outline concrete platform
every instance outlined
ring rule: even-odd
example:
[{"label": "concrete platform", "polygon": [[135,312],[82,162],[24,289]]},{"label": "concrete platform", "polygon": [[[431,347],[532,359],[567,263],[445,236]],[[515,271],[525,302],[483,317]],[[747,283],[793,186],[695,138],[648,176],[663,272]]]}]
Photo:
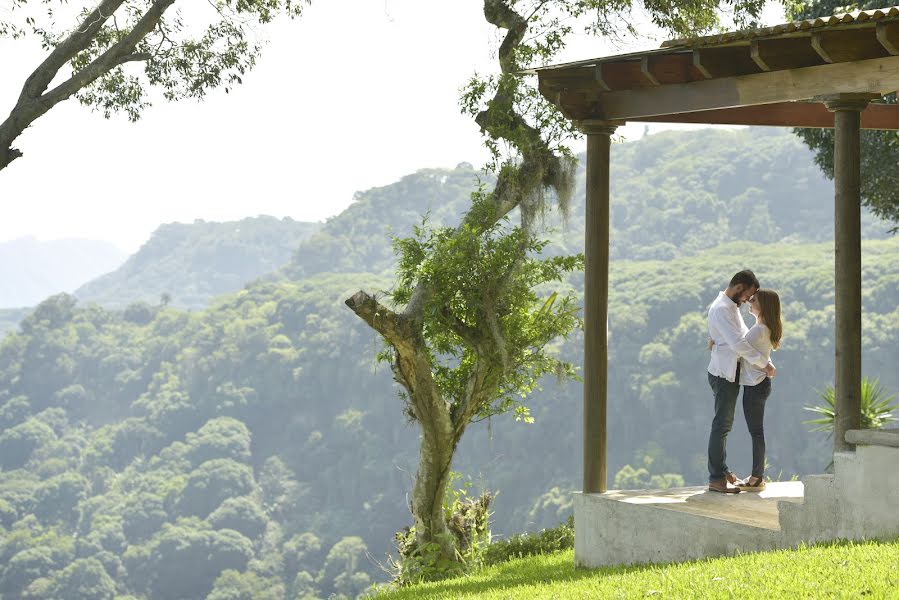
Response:
[{"label": "concrete platform", "polygon": [[779,516],[779,502],[802,504],[804,485],[800,482],[770,483],[764,493],[723,494],[708,492],[705,486],[661,490],[611,491],[604,494],[575,494],[574,502],[575,522],[575,561],[578,566],[593,567],[618,564],[663,563],[774,549],[782,546]]},{"label": "concrete platform", "polygon": [[795,547],[800,544],[839,539],[899,539],[899,478],[893,475],[899,462],[899,429],[847,431],[846,440],[857,445],[855,451],[834,453],[834,474],[805,476],[801,482],[770,483],[763,493],[721,494],[707,491],[705,486],[664,490],[611,491],[603,494],[574,494],[575,537],[575,564],[582,567],[678,562],[718,556]]},{"label": "concrete platform", "polygon": [[800,481],[768,483],[765,491],[758,493],[723,494],[708,491],[706,487],[691,487],[660,490],[611,491],[601,495],[604,499],[692,514],[739,524],[773,530],[780,530],[778,502],[783,501],[801,504],[803,499],[803,485]]}]

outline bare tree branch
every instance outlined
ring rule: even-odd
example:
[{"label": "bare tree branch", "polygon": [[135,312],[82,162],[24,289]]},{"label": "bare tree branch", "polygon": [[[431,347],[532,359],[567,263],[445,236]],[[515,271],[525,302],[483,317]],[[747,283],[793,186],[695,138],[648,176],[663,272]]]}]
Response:
[{"label": "bare tree branch", "polygon": [[347,306],[395,347],[408,345],[409,332],[407,327],[403,322],[402,316],[397,314],[389,308],[379,303],[375,297],[363,291],[359,291],[344,302]]}]

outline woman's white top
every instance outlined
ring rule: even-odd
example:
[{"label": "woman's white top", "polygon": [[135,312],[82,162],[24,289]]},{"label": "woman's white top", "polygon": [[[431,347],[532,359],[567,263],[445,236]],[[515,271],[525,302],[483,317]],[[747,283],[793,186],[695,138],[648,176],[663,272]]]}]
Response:
[{"label": "woman's white top", "polygon": [[[773,347],[770,338],[770,331],[766,325],[757,322],[748,332],[745,337],[746,341],[757,351],[769,360]],[[745,359],[741,357],[741,368],[740,385],[754,386],[762,382],[767,376],[766,371],[754,365]]]}]

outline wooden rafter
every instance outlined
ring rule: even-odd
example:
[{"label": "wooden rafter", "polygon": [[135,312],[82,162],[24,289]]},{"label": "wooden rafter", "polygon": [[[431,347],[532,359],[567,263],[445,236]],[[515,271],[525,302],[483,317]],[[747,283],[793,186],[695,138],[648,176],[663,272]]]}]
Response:
[{"label": "wooden rafter", "polygon": [[750,51],[752,59],[762,71],[770,71],[801,68],[819,65],[825,62],[815,50],[812,45],[810,36],[804,36],[775,39],[752,40],[750,44]]},{"label": "wooden rafter", "polygon": [[[899,13],[890,9],[876,19],[860,17],[853,21],[839,20],[832,26],[770,27],[763,36],[732,35],[719,45],[702,38],[695,44],[690,41],[665,46],[661,49],[537,69],[541,92],[572,119],[643,120],[665,120],[671,122],[698,122],[699,116],[676,117],[688,113],[703,113],[722,122],[825,127],[829,119],[815,111],[804,113],[786,105],[764,117],[758,110],[721,113],[722,109],[789,103],[840,93],[864,93],[885,94],[899,90]],[[862,127],[893,129],[892,111],[867,118]]]},{"label": "wooden rafter", "polygon": [[760,72],[759,67],[747,52],[745,46],[731,46],[722,48],[708,48],[696,49],[692,50],[693,65],[708,79],[745,75]]},{"label": "wooden rafter", "polygon": [[876,27],[876,38],[889,54],[894,55],[899,55],[899,23],[894,22],[892,23],[878,23]]}]

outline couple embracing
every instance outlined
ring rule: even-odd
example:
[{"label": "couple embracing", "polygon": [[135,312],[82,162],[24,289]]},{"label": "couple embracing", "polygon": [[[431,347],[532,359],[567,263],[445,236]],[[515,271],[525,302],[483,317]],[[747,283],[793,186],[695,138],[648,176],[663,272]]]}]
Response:
[{"label": "couple embracing", "polygon": [[[711,358],[708,368],[708,378],[714,397],[715,412],[708,445],[709,490],[722,493],[759,492],[764,490],[765,444],[763,423],[765,403],[771,392],[771,381],[777,371],[770,359],[771,352],[779,346],[782,334],[782,325],[779,295],[772,290],[761,288],[758,280],[752,271],[744,270],[733,276],[726,290],[720,293],[709,309],[708,324]],[[736,403],[741,387],[743,388],[743,411],[752,441],[752,473],[745,480],[737,477],[726,465],[726,441],[733,424]],[[756,320],[752,328],[747,327],[739,309],[747,301]]]}]

